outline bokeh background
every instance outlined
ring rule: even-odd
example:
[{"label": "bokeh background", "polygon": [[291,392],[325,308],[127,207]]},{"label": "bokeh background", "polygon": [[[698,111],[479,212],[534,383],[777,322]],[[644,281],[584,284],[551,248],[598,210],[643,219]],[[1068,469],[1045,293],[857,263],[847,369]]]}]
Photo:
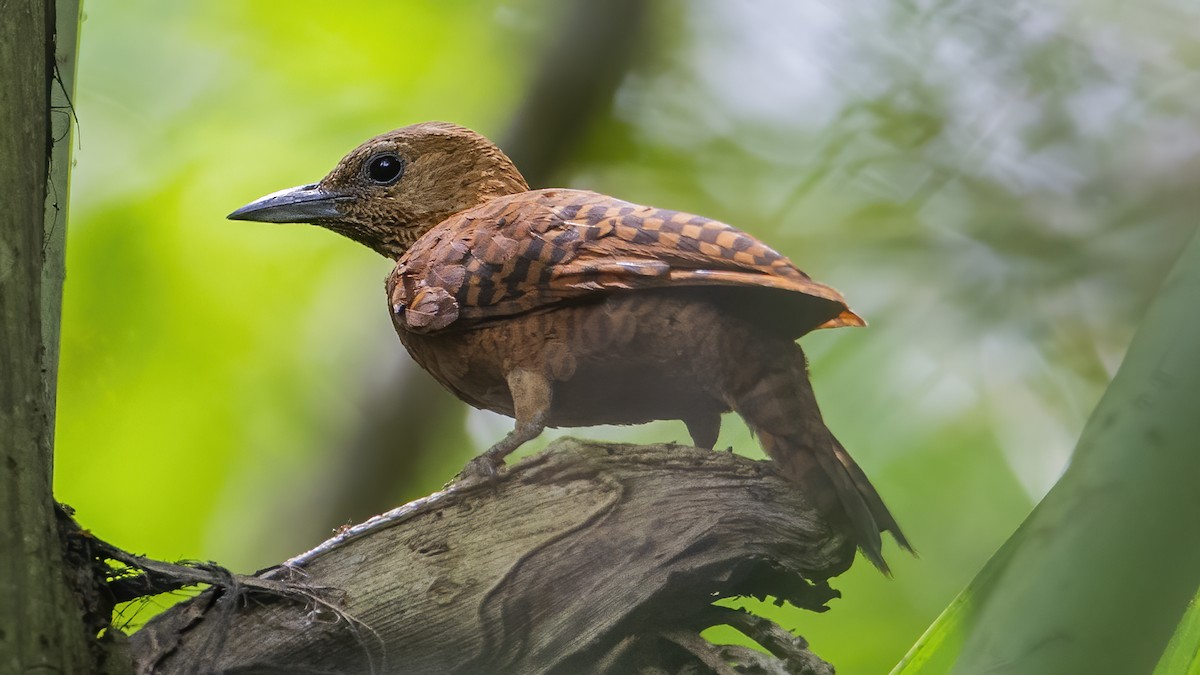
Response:
[{"label": "bokeh background", "polygon": [[[839,288],[871,323],[868,329],[823,331],[804,339],[826,420],[871,476],[922,555],[916,560],[889,548],[894,580],[861,563],[834,583],[844,594],[825,615],[766,608],[845,673],[877,673],[891,667],[1052,485],[1165,272],[1200,220],[1200,10],[1191,0],[996,2],[989,0],[752,0],[364,2],[359,3],[111,0],[86,3],[75,104],[79,121],[68,240],[55,491],[98,536],[154,557],[210,559],[248,573],[314,546],[336,527],[428,493],[508,429],[508,419],[468,410],[407,361],[386,316],[381,282],[391,265],[366,249],[315,227],[226,222],[227,212],[270,191],[319,179],[347,151],[369,136],[413,122],[439,118],[470,126],[500,141],[537,186],[568,185],[723,219],[764,238],[818,279]],[[687,440],[682,424],[660,423],[641,427],[574,430],[570,434],[629,441]],[[719,444],[760,457],[744,426],[730,416]],[[126,615],[133,626],[155,609],[153,603]]]}]

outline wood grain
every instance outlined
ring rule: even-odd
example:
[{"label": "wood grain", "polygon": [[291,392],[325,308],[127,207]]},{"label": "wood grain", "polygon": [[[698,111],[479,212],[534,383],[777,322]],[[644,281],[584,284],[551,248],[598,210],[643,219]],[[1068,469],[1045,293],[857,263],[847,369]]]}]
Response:
[{"label": "wood grain", "polygon": [[727,616],[710,605],[719,597],[768,594],[817,611],[835,594],[823,581],[847,568],[854,557],[854,542],[832,530],[793,484],[777,475],[769,463],[683,446],[615,446],[564,439],[501,475],[497,483],[458,484],[344,532],[311,551],[257,576],[304,585],[321,600],[300,601],[213,588],[161,615],[132,637],[139,672],[512,672],[527,673],[636,672],[653,665],[674,672],[688,664],[705,662],[680,644]]}]

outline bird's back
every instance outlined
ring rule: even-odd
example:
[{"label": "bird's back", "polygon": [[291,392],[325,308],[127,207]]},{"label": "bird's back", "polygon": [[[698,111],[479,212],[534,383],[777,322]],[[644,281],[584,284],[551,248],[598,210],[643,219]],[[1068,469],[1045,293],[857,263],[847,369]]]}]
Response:
[{"label": "bird's back", "polygon": [[681,212],[638,205],[588,191],[549,189],[502,196],[448,218],[414,243],[387,281],[398,328],[423,333],[467,328],[514,315],[549,310],[565,304],[594,301],[597,296],[648,289],[706,287],[709,299],[772,332],[795,338],[820,326],[863,325],[836,290],[816,282],[780,254],[752,236],[718,221]]}]

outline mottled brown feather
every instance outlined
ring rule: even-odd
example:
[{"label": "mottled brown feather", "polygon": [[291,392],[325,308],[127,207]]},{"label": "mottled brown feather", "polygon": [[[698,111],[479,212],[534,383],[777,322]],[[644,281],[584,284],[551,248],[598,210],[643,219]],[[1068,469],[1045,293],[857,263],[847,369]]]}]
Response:
[{"label": "mottled brown feather", "polygon": [[[410,331],[425,332],[465,328],[486,321],[548,308],[604,293],[664,287],[713,286],[741,288],[752,294],[763,288],[784,292],[771,295],[783,304],[762,318],[796,337],[815,328],[863,324],[836,290],[812,280],[782,255],[755,238],[725,223],[681,212],[642,206],[588,191],[549,189],[498,197],[446,219],[413,244],[388,278],[388,291],[397,322]],[[430,310],[444,312],[440,317],[429,316]]]}]

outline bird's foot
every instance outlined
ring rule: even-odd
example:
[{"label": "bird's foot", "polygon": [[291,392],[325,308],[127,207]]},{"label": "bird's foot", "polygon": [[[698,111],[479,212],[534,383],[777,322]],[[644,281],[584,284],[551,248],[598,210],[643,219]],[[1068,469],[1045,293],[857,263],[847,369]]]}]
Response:
[{"label": "bird's foot", "polygon": [[495,459],[486,452],[471,459],[459,473],[454,482],[472,484],[487,482],[494,488],[498,487],[500,470],[505,461]]}]

